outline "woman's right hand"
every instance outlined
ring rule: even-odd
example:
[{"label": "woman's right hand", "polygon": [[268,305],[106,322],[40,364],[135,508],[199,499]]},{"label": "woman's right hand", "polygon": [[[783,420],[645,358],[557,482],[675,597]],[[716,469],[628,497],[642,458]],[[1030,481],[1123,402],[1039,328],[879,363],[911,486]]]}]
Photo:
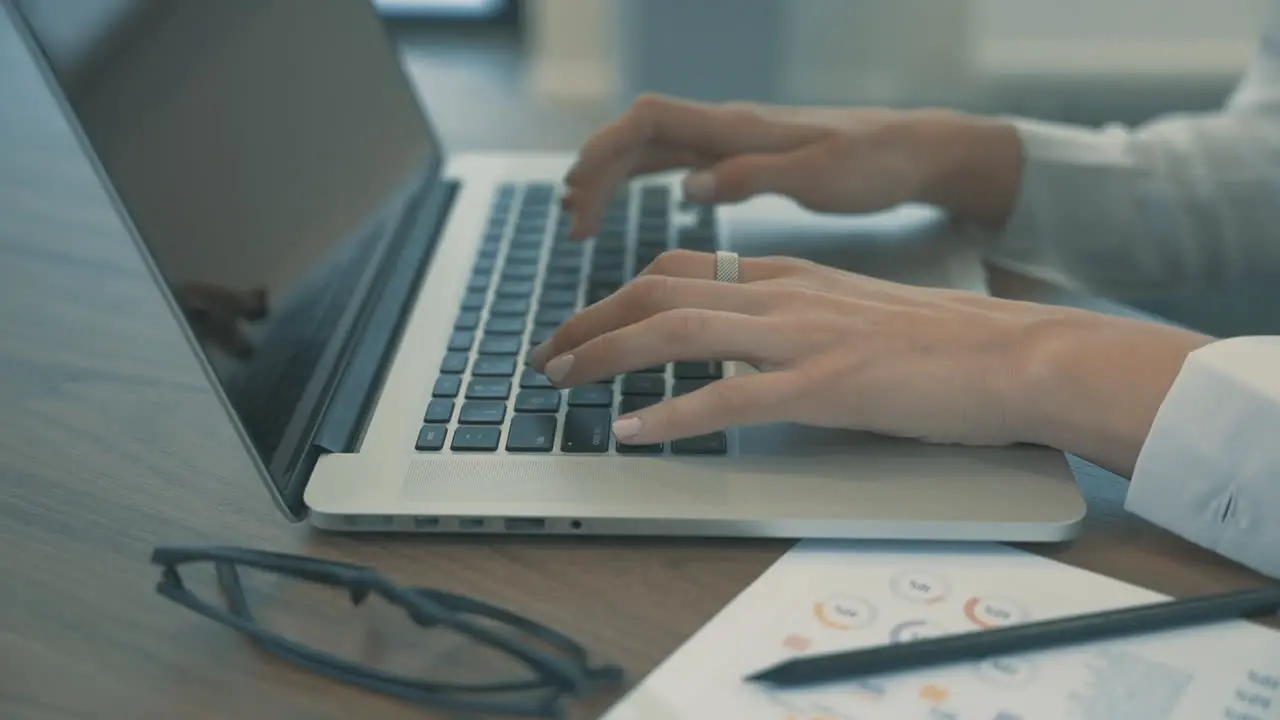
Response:
[{"label": "woman's right hand", "polygon": [[788,196],[811,210],[835,213],[873,212],[912,201],[936,204],[979,224],[1000,225],[1012,206],[1020,178],[1021,146],[1015,130],[1006,123],[944,110],[918,110],[810,108],[733,104],[714,105],[648,95],[587,142],[566,178],[565,208],[575,216],[571,236],[580,239],[595,234],[614,190],[635,176],[677,169],[693,170],[683,183],[686,198],[701,204],[735,202],[768,192]]}]

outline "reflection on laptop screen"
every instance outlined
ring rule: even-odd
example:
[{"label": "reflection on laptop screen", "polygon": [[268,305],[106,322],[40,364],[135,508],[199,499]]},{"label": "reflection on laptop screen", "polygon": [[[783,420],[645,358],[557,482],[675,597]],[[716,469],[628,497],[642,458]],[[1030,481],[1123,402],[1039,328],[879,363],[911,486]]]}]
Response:
[{"label": "reflection on laptop screen", "polygon": [[384,242],[392,216],[438,153],[435,140],[369,0],[18,0],[19,7],[92,149],[191,327],[248,435],[277,479],[280,453],[299,429],[295,416],[313,395],[352,299]]}]

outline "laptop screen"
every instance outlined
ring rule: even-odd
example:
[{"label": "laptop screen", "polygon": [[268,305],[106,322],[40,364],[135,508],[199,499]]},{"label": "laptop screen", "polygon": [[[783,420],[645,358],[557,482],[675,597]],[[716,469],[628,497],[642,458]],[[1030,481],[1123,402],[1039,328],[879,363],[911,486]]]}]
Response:
[{"label": "laptop screen", "polygon": [[15,0],[84,135],[258,453],[280,485],[285,452],[298,438],[306,405],[316,401],[324,368],[335,359],[345,321],[407,198],[438,163],[438,144],[370,0]]}]

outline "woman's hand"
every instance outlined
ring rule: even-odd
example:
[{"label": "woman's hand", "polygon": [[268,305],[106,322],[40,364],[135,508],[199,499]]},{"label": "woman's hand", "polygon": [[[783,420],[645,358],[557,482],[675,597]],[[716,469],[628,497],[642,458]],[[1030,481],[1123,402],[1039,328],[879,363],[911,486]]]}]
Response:
[{"label": "woman's hand", "polygon": [[576,315],[531,354],[530,363],[562,388],[669,362],[687,360],[743,361],[761,370],[727,378],[618,419],[613,430],[621,443],[648,444],[749,424],[790,421],[941,442],[993,445],[1027,442],[1051,445],[1123,471],[1130,469],[1158,407],[1187,353],[1209,340],[1194,333],[1066,308],[1001,300],[964,292],[900,285],[792,259],[742,258],[740,284],[715,282],[713,255],[678,251],[667,253],[622,290]]},{"label": "woman's hand", "polygon": [[998,227],[1012,207],[1021,175],[1021,145],[1015,130],[1007,123],[941,110],[914,110],[795,108],[741,104],[710,105],[649,95],[588,141],[566,178],[565,207],[575,215],[571,237],[586,238],[596,233],[609,198],[619,186],[638,175],[675,169],[694,169],[683,184],[687,199],[704,204],[734,202],[765,193],[783,194],[814,211],[852,213],[877,211],[910,201],[934,203],[976,223]]}]

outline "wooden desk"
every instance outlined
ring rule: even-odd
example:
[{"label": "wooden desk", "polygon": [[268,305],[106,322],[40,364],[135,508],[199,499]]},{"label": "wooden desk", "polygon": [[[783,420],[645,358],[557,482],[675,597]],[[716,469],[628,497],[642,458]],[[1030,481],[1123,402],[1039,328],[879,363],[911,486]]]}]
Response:
[{"label": "wooden desk", "polygon": [[[258,654],[232,633],[164,601],[152,591],[159,573],[147,561],[155,544],[231,543],[373,564],[403,581],[446,588],[491,600],[560,628],[626,669],[632,682],[639,680],[788,547],[782,542],[542,540],[355,539],[319,535],[285,523],[273,511],[82,156],[7,25],[0,22],[0,608],[0,717],[194,718],[421,718],[416,709],[328,682]],[[1044,550],[1059,559],[1171,594],[1241,588],[1257,578],[1127,516],[1120,510],[1123,484],[1095,470],[1080,476],[1091,500],[1088,528],[1078,543]],[[1030,298],[1047,290],[1011,280],[1011,293]],[[592,718],[607,700],[580,713]]]}]

